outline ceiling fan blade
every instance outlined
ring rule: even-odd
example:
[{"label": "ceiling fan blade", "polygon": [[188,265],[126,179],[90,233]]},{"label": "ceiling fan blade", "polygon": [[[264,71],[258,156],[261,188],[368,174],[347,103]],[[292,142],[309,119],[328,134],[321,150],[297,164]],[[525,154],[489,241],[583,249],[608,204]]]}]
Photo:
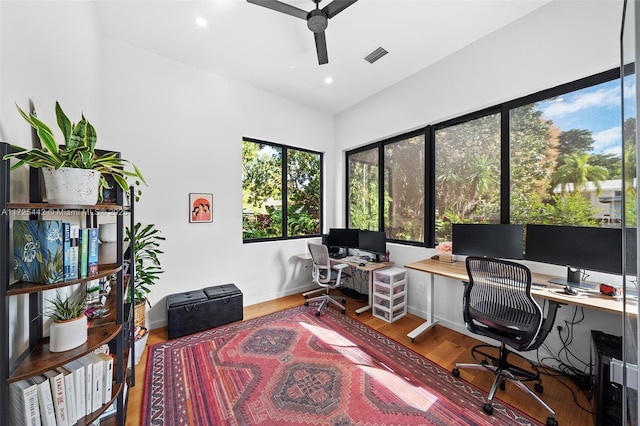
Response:
[{"label": "ceiling fan blade", "polygon": [[330,3],[321,10],[326,14],[328,18],[331,18],[348,7],[356,2],[358,0],[335,0]]},{"label": "ceiling fan blade", "polygon": [[308,12],[277,0],[247,0],[247,2],[253,4],[261,6],[283,13],[299,18],[306,20],[307,18]]},{"label": "ceiling fan blade", "polygon": [[325,32],[314,33],[319,65],[328,63],[328,56],[326,42]]}]

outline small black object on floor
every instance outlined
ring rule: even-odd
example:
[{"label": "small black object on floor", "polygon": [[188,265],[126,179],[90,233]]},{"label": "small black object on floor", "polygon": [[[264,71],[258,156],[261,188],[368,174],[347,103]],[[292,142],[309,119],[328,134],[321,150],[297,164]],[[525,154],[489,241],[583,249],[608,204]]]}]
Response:
[{"label": "small black object on floor", "polygon": [[344,288],[340,288],[342,294],[358,301],[368,301],[368,295],[357,292],[356,289],[343,287]]}]

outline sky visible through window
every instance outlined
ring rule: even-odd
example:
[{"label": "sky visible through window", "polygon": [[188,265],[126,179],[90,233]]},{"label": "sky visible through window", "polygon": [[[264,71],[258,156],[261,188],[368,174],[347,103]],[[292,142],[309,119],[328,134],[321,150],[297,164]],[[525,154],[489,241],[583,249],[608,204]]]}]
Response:
[{"label": "sky visible through window", "polygon": [[[622,138],[620,108],[620,79],[608,82],[552,98],[538,103],[537,108],[542,114],[545,119],[552,120],[561,130],[582,129],[590,131],[594,140],[592,152],[596,154],[612,154],[620,157],[622,146]],[[636,116],[635,105],[628,101],[625,105],[625,118]],[[635,78],[625,90],[625,94],[635,93]]]}]

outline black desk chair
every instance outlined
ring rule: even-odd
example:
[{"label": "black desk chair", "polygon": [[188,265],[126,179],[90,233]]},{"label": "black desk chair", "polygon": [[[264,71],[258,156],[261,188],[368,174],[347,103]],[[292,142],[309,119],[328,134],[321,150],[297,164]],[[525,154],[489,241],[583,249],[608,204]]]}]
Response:
[{"label": "black desk chair", "polygon": [[496,355],[486,351],[491,348],[498,349],[496,346],[485,344],[478,345],[472,348],[472,355],[479,364],[457,364],[452,372],[454,376],[459,377],[461,369],[479,369],[492,371],[496,376],[483,409],[490,416],[493,412],[493,399],[498,387],[505,390],[505,380],[512,382],[519,388],[532,397],[548,411],[547,426],[557,426],[555,412],[537,395],[522,383],[528,381],[535,381],[534,389],[539,393],[543,392],[539,371],[534,363],[530,362],[530,370],[513,365],[508,360],[508,355],[521,356],[510,351],[507,346],[519,351],[535,350],[540,346],[552,328],[559,302],[550,301],[546,319],[541,308],[531,295],[531,272],[526,266],[503,260],[480,257],[467,257],[466,264],[469,280],[465,285],[463,301],[463,315],[467,329],[473,333],[495,339],[501,343]]},{"label": "black desk chair", "polygon": [[[331,303],[335,305],[341,309],[343,315],[346,311],[344,306],[330,296],[330,290],[338,288],[342,283],[343,279],[350,277],[350,275],[343,272],[343,269],[350,267],[346,264],[339,264],[332,267],[331,264],[327,246],[322,244],[308,243],[308,247],[313,261],[312,279],[325,290],[323,295],[309,299],[305,302],[305,306],[309,306],[309,302],[321,301],[316,311],[316,316],[320,315],[322,308]],[[342,297],[342,304],[346,303],[346,298]]]}]

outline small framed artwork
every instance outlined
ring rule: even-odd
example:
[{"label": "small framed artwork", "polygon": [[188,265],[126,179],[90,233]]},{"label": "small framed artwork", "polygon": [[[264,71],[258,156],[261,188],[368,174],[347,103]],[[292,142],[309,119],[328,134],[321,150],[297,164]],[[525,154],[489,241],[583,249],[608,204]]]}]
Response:
[{"label": "small framed artwork", "polygon": [[201,223],[212,222],[212,194],[202,193],[189,193],[189,202],[190,212],[189,221],[192,223]]}]

